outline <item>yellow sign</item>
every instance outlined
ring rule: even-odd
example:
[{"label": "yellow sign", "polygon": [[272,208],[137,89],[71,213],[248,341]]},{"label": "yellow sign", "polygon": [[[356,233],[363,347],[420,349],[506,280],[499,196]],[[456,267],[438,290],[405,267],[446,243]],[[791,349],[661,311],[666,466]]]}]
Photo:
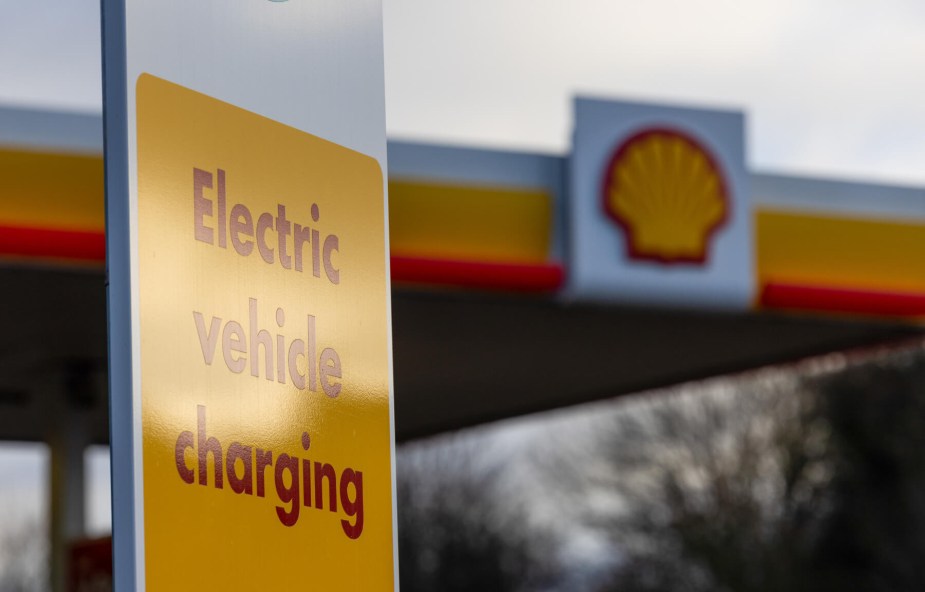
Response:
[{"label": "yellow sign", "polygon": [[709,252],[709,243],[718,229],[727,221],[729,210],[726,185],[721,172],[709,152],[694,139],[679,131],[662,129],[650,129],[630,137],[616,150],[607,169],[603,190],[604,212],[623,229],[627,244],[627,254],[631,259],[652,260],[664,263],[706,263]]},{"label": "yellow sign", "polygon": [[393,532],[384,185],[379,164],[372,158],[145,73],[137,81],[138,250],[141,365],[145,574],[148,590],[390,590],[393,583]]}]

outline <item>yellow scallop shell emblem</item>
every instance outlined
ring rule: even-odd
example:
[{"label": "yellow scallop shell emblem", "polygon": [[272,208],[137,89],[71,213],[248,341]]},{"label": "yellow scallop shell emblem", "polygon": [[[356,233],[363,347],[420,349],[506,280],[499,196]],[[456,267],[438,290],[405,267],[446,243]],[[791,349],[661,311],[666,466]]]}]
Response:
[{"label": "yellow scallop shell emblem", "polygon": [[607,215],[623,229],[629,258],[670,263],[703,263],[707,262],[711,238],[728,218],[729,202],[723,176],[709,152],[698,142],[686,134],[675,130],[652,129],[635,134],[620,145],[607,167],[603,189],[603,206]]}]

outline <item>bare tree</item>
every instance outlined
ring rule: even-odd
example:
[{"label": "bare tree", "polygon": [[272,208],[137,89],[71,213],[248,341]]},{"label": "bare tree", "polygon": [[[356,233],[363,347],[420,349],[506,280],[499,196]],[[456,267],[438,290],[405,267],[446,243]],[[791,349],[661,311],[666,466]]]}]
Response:
[{"label": "bare tree", "polygon": [[[925,589],[925,351],[918,349],[851,358],[832,356],[806,364],[621,398],[530,420],[536,429],[520,433],[517,455],[499,444],[498,434],[511,433],[509,424],[404,447],[399,455],[399,532],[403,589],[408,590],[592,590],[706,592],[833,592],[837,591],[904,592]],[[571,563],[562,548],[589,531],[606,543],[590,551],[610,559]]]},{"label": "bare tree", "polygon": [[398,456],[398,488],[399,540],[401,588],[405,591],[531,590],[540,588],[546,569],[545,562],[537,560],[537,555],[543,555],[543,538],[535,539],[528,526],[521,498],[505,476],[510,467],[504,463],[505,457],[491,454],[492,440],[480,433],[453,437],[403,447]]},{"label": "bare tree", "polygon": [[620,510],[601,521],[626,558],[615,582],[618,589],[699,591],[704,590],[801,590],[807,585],[801,567],[826,515],[828,485],[832,473],[827,422],[819,416],[815,397],[789,380],[756,381],[744,388],[734,381],[714,381],[708,385],[684,388],[674,393],[641,399],[625,407],[602,434],[605,465],[593,478],[594,487],[609,489],[620,499]]},{"label": "bare tree", "polygon": [[0,533],[0,592],[43,592],[48,589],[48,557],[47,532],[43,523],[35,517],[22,518],[8,517]]},{"label": "bare tree", "polygon": [[590,442],[592,461],[580,469],[589,498],[611,496],[607,512],[588,504],[585,520],[607,534],[620,561],[607,590],[723,591],[749,592],[856,590],[892,592],[925,589],[925,356],[920,349],[869,356],[861,361],[833,357],[821,366],[764,372],[742,379],[715,381],[629,399],[599,423],[599,438]]}]

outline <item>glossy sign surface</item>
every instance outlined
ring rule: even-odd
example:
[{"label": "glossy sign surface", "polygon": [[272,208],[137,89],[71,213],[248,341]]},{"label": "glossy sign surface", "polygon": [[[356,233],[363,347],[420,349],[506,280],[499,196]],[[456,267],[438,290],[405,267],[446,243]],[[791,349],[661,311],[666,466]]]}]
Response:
[{"label": "glossy sign surface", "polygon": [[147,590],[274,590],[278,589],[367,590],[391,588],[393,580],[387,288],[383,177],[376,159],[145,73],[137,79],[138,244],[145,555]]}]

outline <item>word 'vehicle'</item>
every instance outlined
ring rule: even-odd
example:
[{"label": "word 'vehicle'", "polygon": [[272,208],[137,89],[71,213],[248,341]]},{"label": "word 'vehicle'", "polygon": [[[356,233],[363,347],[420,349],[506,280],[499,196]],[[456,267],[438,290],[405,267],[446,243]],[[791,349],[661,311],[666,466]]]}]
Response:
[{"label": "word 'vehicle'", "polygon": [[[263,347],[264,369],[263,375],[268,380],[286,384],[288,379],[297,389],[315,392],[319,383],[325,394],[330,397],[337,397],[341,391],[342,366],[340,356],[333,347],[323,348],[319,355],[316,343],[316,324],[314,315],[307,315],[306,339],[289,339],[281,333],[274,336],[266,329],[259,327],[258,302],[255,298],[249,298],[248,331],[238,321],[212,316],[207,326],[205,317],[200,311],[192,311],[204,363],[210,367],[219,348],[226,366],[233,373],[240,374],[249,366],[251,376],[257,377],[261,375],[260,351]],[[279,307],[276,312],[276,323],[281,330],[285,325],[285,311]],[[299,371],[300,358],[306,361],[306,373]]]}]

